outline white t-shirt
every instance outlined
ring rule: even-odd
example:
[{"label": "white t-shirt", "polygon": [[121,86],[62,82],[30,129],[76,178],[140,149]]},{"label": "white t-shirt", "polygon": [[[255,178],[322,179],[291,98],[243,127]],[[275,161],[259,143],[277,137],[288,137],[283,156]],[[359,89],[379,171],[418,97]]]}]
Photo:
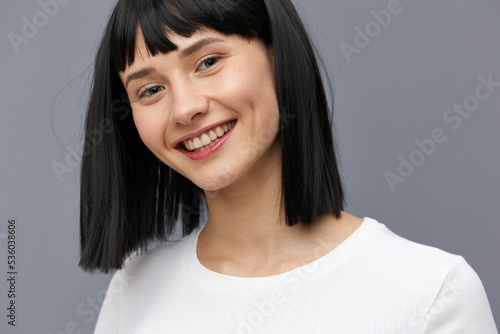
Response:
[{"label": "white t-shirt", "polygon": [[223,334],[258,333],[274,334],[335,333],[451,333],[498,334],[484,288],[478,276],[462,256],[452,254],[436,248],[412,242],[393,233],[386,226],[371,218],[365,217],[360,227],[341,244],[326,255],[306,265],[285,273],[266,277],[235,277],[211,271],[199,262],[196,251],[199,228],[180,241],[162,243],[143,255],[134,255],[128,258],[123,269],[117,272],[110,283],[97,323],[95,333],[102,334],[211,333]]}]

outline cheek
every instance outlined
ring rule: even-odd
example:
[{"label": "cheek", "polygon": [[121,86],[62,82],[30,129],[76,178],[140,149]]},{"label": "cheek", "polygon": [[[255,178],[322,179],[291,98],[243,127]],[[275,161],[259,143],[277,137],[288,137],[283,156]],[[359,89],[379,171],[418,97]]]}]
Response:
[{"label": "cheek", "polygon": [[274,83],[270,74],[262,70],[258,71],[260,66],[255,66],[255,68],[248,68],[248,66],[237,66],[238,69],[230,73],[226,77],[219,81],[221,84],[217,85],[219,93],[218,96],[224,98],[224,103],[228,104],[230,108],[239,112],[244,113],[260,110],[263,107],[267,109],[275,100],[275,96]]},{"label": "cheek", "polygon": [[277,99],[272,74],[266,71],[266,67],[262,66],[255,71],[249,72],[245,71],[238,76],[238,79],[233,86],[233,103],[240,103],[242,111],[250,112],[254,121],[253,125],[259,127],[254,131],[257,131],[263,127],[268,128],[274,128],[276,119],[279,121],[279,113]]},{"label": "cheek", "polygon": [[163,136],[164,132],[163,125],[164,123],[160,120],[156,119],[146,112],[142,110],[139,112],[133,112],[134,123],[143,143],[156,155],[157,151],[164,147],[164,143]]},{"label": "cheek", "polygon": [[237,64],[238,69],[233,72],[230,80],[227,80],[232,88],[234,95],[242,98],[249,97],[256,95],[260,89],[260,86],[265,82],[267,78],[262,76],[262,73],[259,73],[258,66],[255,66],[258,68],[251,68],[247,66],[242,66],[245,64]]}]

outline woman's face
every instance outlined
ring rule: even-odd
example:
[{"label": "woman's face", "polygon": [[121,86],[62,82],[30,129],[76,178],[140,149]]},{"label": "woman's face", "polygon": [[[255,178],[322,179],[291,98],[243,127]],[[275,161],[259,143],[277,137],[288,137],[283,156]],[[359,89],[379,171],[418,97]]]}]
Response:
[{"label": "woman's face", "polygon": [[169,35],[170,40],[179,47],[176,51],[151,57],[148,53],[142,37],[142,33],[138,33],[135,62],[119,74],[130,99],[135,124],[144,143],[160,160],[205,190],[218,190],[241,180],[250,180],[270,168],[276,169],[281,162],[281,149],[278,135],[279,115],[274,82],[272,51],[254,39],[250,41],[237,35],[226,36],[210,29],[197,32],[188,38],[177,35]]}]

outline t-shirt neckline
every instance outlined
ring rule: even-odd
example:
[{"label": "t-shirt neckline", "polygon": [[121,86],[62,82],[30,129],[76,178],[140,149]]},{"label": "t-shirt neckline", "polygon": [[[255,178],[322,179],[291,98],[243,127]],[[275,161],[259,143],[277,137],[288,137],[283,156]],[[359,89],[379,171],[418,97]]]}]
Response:
[{"label": "t-shirt neckline", "polygon": [[184,267],[188,276],[199,286],[205,290],[209,290],[221,292],[221,290],[228,293],[251,293],[272,287],[293,275],[312,267],[316,269],[316,274],[320,275],[325,270],[331,270],[349,254],[356,250],[357,246],[363,244],[363,240],[368,234],[369,230],[379,224],[376,220],[365,216],[360,226],[347,238],[343,242],[328,253],[317,259],[305,265],[280,274],[260,277],[247,277],[233,276],[217,272],[207,268],[200,262],[197,253],[197,248],[198,236],[203,228],[198,228],[193,231],[188,238],[183,257]]}]

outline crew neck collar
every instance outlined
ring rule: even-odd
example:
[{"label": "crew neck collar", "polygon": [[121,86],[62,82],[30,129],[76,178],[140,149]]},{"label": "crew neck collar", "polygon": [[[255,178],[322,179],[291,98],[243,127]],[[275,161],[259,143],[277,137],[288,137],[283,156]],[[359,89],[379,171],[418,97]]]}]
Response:
[{"label": "crew neck collar", "polygon": [[198,237],[202,228],[195,229],[188,237],[183,258],[184,268],[188,276],[196,284],[201,288],[212,292],[225,293],[249,294],[263,291],[278,285],[282,285],[283,281],[295,275],[299,275],[305,271],[310,271],[314,268],[313,275],[322,275],[326,272],[331,271],[348,256],[364,244],[363,240],[369,235],[369,231],[381,223],[373,219],[365,216],[360,226],[347,238],[343,242],[328,253],[317,259],[307,264],[289,271],[275,275],[260,277],[242,277],[223,274],[209,269],[202,265],[197,256],[197,247]]}]

